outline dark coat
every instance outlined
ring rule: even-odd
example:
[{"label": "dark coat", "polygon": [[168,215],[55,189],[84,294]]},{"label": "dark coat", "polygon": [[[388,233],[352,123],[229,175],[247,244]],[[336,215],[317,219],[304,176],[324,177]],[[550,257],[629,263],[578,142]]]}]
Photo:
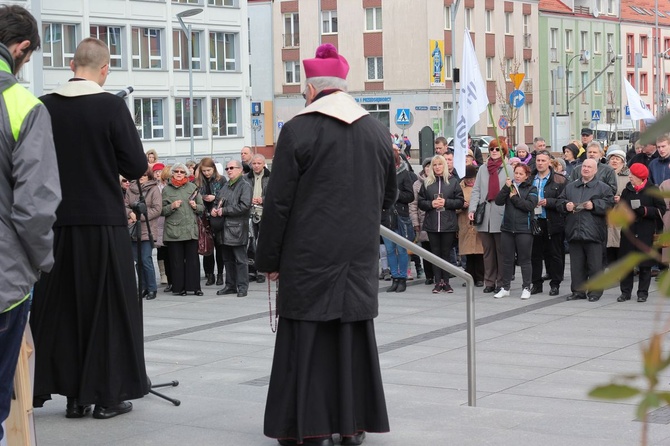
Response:
[{"label": "dark coat", "polygon": [[310,321],[326,321],[339,319],[343,322],[368,320],[378,315],[378,293],[379,227],[382,208],[387,209],[394,203],[397,192],[395,162],[387,128],[361,108],[349,94],[338,92],[319,98],[283,126],[277,142],[272,171],[264,204],[255,263],[260,272],[279,272],[280,297],[277,302],[279,316],[286,318]]},{"label": "dark coat", "polygon": [[651,161],[659,157],[658,151],[656,151],[650,156],[642,152],[638,154],[636,154],[628,161],[627,165],[629,168],[632,164],[639,163],[643,164],[648,167]]},{"label": "dark coat", "polygon": [[[569,242],[578,241],[604,243],[607,237],[606,213],[614,204],[614,195],[611,188],[606,184],[594,178],[586,184],[581,180],[573,181],[567,185],[557,200],[557,209],[566,214],[566,238]],[[590,200],[594,206],[592,210],[582,210],[578,212],[568,212],[565,205],[570,201],[576,205]]]},{"label": "dark coat", "polygon": [[[666,211],[666,204],[664,199],[650,195],[649,192],[654,191],[659,192],[657,187],[648,181],[646,185],[640,192],[636,192],[630,181],[621,194],[620,203],[624,202],[631,208],[631,200],[640,200],[640,210],[635,212],[636,216],[635,220],[628,229],[629,233],[633,235],[636,239],[648,246],[651,246],[653,242],[653,236],[657,230],[662,230],[663,226],[662,216]],[[641,250],[634,246],[622,230],[620,245],[620,257],[624,256],[630,252]],[[642,263],[641,266],[646,267],[650,267],[657,263],[655,260],[649,260]]]},{"label": "dark coat", "polygon": [[[201,174],[200,181],[199,192],[202,197],[208,195],[212,195],[216,196],[221,189],[226,183],[226,180],[221,175],[217,181],[214,175],[209,179],[208,179]],[[216,200],[209,202],[203,200],[204,205],[208,215],[211,210]]]},{"label": "dark coat", "polygon": [[223,217],[209,217],[212,222],[218,218],[223,219],[223,227],[219,230],[215,230],[216,243],[231,246],[239,246],[248,244],[249,232],[249,218],[253,191],[251,186],[244,175],[232,184],[228,181],[218,193],[214,202],[217,204],[222,201]]},{"label": "dark coat", "polygon": [[[463,192],[460,185],[460,181],[454,176],[450,176],[448,183],[445,185],[441,177],[437,177],[438,180],[426,187],[425,180],[419,191],[418,198],[418,207],[426,212],[423,225],[423,229],[427,232],[454,232],[458,231],[458,219],[455,211],[463,208],[464,202]],[[444,211],[438,211],[432,206],[432,202],[438,193],[442,193],[445,200]]]},{"label": "dark coat", "polygon": [[[544,197],[547,202],[545,208],[547,225],[549,234],[563,233],[565,229],[565,215],[557,209],[558,198],[564,189],[568,182],[568,180],[563,175],[555,173],[551,168],[549,177],[544,187]],[[535,170],[531,177],[533,181],[537,173]]]},{"label": "dark coat", "polygon": [[[261,196],[264,198],[266,194],[267,186],[270,176],[270,170],[266,167],[264,167],[263,172],[261,179],[261,186],[262,192]],[[253,170],[246,174],[246,177],[253,190],[255,178]]]},{"label": "dark coat", "polygon": [[[605,183],[611,188],[613,194],[616,194],[618,187],[616,177],[616,173],[612,167],[606,164],[597,161],[597,171],[595,175],[595,179]],[[582,176],[581,169],[581,163],[579,166],[575,166],[575,168],[572,172],[570,178],[571,181],[579,180]]]},{"label": "dark coat", "polygon": [[410,173],[406,167],[405,163],[401,161],[401,165],[397,168],[396,175],[398,193],[398,197],[395,203],[391,208],[382,210],[382,214],[381,223],[386,227],[393,230],[397,229],[397,216],[410,218],[409,209],[409,204],[414,200],[413,183]]},{"label": "dark coat", "polygon": [[528,180],[518,185],[518,193],[510,197],[511,189],[505,184],[496,197],[495,202],[498,206],[505,206],[501,228],[501,232],[506,232],[524,234],[530,234],[531,230],[530,221],[538,200],[537,188]]}]

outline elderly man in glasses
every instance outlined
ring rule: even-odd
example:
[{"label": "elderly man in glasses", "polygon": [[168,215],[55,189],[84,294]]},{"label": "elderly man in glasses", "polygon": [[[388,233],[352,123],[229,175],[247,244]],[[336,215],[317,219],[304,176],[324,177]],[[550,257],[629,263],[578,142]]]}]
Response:
[{"label": "elderly man in glasses", "polygon": [[217,194],[214,207],[209,214],[213,217],[223,217],[224,225],[222,230],[216,233],[217,244],[223,245],[223,256],[226,275],[224,288],[217,291],[217,295],[234,294],[238,297],[247,297],[249,282],[247,248],[249,236],[249,217],[251,212],[253,191],[252,187],[243,174],[243,163],[237,160],[232,160],[227,163],[225,170],[229,180]]}]

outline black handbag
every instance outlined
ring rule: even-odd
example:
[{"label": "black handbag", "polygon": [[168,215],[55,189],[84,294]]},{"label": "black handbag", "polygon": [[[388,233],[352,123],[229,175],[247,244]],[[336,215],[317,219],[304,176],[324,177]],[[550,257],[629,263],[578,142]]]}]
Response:
[{"label": "black handbag", "polygon": [[138,220],[131,224],[128,228],[131,241],[135,242],[139,240],[141,237],[141,222],[142,221]]},{"label": "black handbag", "polygon": [[474,223],[475,225],[479,225],[483,224],[486,207],[486,202],[483,202],[478,204],[474,214]]},{"label": "black handbag", "polygon": [[538,222],[537,218],[534,217],[530,219],[530,224],[531,234],[534,236],[538,236],[542,235],[543,232],[541,227]]}]

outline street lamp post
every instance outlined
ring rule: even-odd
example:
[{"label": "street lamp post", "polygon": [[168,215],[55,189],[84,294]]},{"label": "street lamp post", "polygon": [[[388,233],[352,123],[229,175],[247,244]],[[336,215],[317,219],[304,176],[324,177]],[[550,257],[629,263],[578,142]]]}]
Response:
[{"label": "street lamp post", "polygon": [[665,84],[665,60],[667,55],[670,51],[670,47],[664,51],[657,54],[658,60],[659,61],[657,71],[660,75],[657,74],[658,78],[663,80],[659,81],[658,108],[658,115],[664,115],[666,111],[666,93],[661,85]]},{"label": "street lamp post", "polygon": [[[565,76],[566,80],[565,92],[566,100],[566,115],[569,115],[568,105],[569,99],[569,69],[571,64],[573,60],[581,56],[581,54],[578,54],[570,58],[566,64]],[[567,54],[566,57],[567,59]]]},{"label": "street lamp post", "polygon": [[194,155],[194,137],[193,94],[193,81],[192,58],[192,39],[191,26],[190,22],[187,27],[182,19],[185,17],[190,17],[198,14],[202,12],[203,8],[193,8],[181,12],[177,14],[177,18],[180,24],[182,30],[186,37],[188,49],[187,51],[189,78],[189,111],[190,133],[190,152],[191,160],[195,162]]}]

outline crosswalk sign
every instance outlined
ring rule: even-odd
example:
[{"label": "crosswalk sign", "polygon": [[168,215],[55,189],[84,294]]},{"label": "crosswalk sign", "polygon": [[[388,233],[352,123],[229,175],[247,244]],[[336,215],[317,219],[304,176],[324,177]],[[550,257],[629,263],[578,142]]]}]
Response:
[{"label": "crosswalk sign", "polygon": [[411,124],[410,117],[410,112],[409,108],[406,108],[402,109],[397,109],[396,116],[396,124],[399,125],[409,125]]},{"label": "crosswalk sign", "polygon": [[593,121],[598,121],[600,120],[601,112],[600,110],[592,110],[591,119]]}]

